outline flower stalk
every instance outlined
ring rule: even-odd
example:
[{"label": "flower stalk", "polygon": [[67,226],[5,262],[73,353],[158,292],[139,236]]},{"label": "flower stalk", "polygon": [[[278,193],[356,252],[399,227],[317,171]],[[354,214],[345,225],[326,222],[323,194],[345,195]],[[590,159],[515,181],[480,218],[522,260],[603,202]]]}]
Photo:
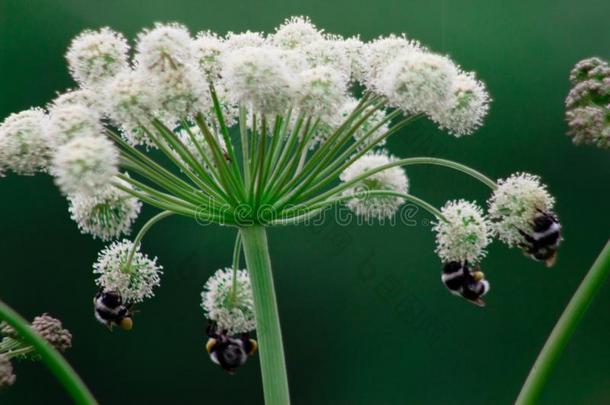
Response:
[{"label": "flower stalk", "polygon": [[77,405],[96,405],[99,403],[95,399],[92,394],[74,370],[58,351],[53,348],[48,342],[34,331],[29,325],[27,321],[1,300],[0,303],[0,318],[16,330],[15,331],[37,351],[42,360],[63,386]]},{"label": "flower stalk", "polygon": [[259,352],[265,402],[266,405],[289,405],[290,401],[287,374],[277,302],[274,287],[272,271],[265,228],[259,225],[248,227],[242,227],[240,230],[247,267],[250,275],[254,299],[257,330],[257,334],[260,348]]},{"label": "flower stalk", "polygon": [[516,401],[516,405],[525,405],[536,404],[545,385],[560,356],[593,300],[610,273],[610,240],[609,240],[576,291],[553,329],[529,374]]}]

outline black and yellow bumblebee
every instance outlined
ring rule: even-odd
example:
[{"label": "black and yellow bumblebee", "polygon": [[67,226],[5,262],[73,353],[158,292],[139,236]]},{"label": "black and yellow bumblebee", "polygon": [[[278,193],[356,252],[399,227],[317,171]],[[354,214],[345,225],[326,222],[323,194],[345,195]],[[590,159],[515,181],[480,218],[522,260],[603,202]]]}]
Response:
[{"label": "black and yellow bumblebee", "polygon": [[100,290],[96,294],[93,300],[95,318],[101,323],[106,325],[111,331],[115,325],[125,330],[131,330],[133,326],[132,311],[131,313],[132,304],[124,303],[121,296],[118,292],[112,291],[107,292]]},{"label": "black and yellow bumblebee", "polygon": [[441,279],[444,284],[452,294],[460,296],[470,302],[482,307],[486,305],[482,298],[489,290],[490,288],[489,282],[485,279],[484,274],[477,265],[471,269],[467,261],[462,262],[456,261],[452,261],[444,264]]},{"label": "black and yellow bumblebee", "polygon": [[557,218],[553,213],[545,212],[539,210],[532,222],[532,234],[519,230],[525,241],[520,247],[524,250],[525,254],[537,261],[543,261],[547,267],[551,267],[555,264],[557,255],[557,250],[561,241],[561,226]]},{"label": "black and yellow bumblebee", "polygon": [[253,355],[256,351],[258,346],[257,341],[251,338],[248,333],[244,333],[237,335],[229,335],[226,330],[220,330],[215,323],[209,323],[207,330],[208,340],[206,345],[206,349],[212,361],[221,367],[230,374],[234,374],[236,369],[247,361],[248,357]]}]

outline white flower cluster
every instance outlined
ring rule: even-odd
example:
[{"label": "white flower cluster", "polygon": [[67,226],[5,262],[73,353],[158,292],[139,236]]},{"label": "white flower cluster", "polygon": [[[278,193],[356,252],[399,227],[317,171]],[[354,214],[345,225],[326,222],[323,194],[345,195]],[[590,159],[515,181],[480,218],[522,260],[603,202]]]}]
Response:
[{"label": "white flower cluster", "polygon": [[111,291],[118,292],[126,303],[137,303],[154,296],[153,289],[159,285],[162,272],[162,267],[156,263],[156,258],[152,259],[140,252],[138,246],[135,252],[130,265],[127,263],[130,252],[134,243],[126,239],[114,242],[99,253],[98,260],[93,266],[93,273],[99,275],[95,283],[105,291]]},{"label": "white flower cluster", "polygon": [[[390,191],[403,194],[407,193],[409,184],[408,179],[403,168],[399,167],[392,167],[374,174],[358,182],[343,193],[347,196],[359,193],[364,195],[347,200],[346,206],[358,215],[366,219],[382,219],[392,217],[404,202],[403,198],[396,196],[377,196],[365,195],[369,191]],[[366,173],[381,166],[391,163],[397,159],[381,151],[366,154],[349,166],[339,177],[343,183],[349,182]]]},{"label": "white flower cluster", "polygon": [[[107,185],[93,195],[89,195],[77,194],[68,196],[69,204],[69,210],[71,217],[77,224],[82,233],[90,234],[95,238],[99,238],[103,241],[114,239],[122,235],[128,235],[131,231],[131,226],[139,214],[142,205],[140,201],[121,190],[111,185]],[[123,182],[124,187],[130,187],[127,183]]]},{"label": "white flower cluster", "polygon": [[555,200],[548,192],[545,185],[541,184],[540,177],[526,173],[516,173],[505,179],[498,180],[498,187],[488,201],[488,213],[493,225],[493,229],[499,239],[510,246],[518,246],[526,241],[520,231],[529,234],[533,234],[533,221],[536,215],[541,212],[549,213],[553,211]]},{"label": "white flower cluster", "polygon": [[436,252],[443,263],[458,262],[478,263],[486,254],[486,248],[492,240],[492,230],[481,208],[475,204],[464,200],[448,201],[444,206],[441,211],[447,221],[440,220],[434,225],[433,230],[436,234]]},{"label": "white flower cluster", "polygon": [[236,273],[236,289],[233,290],[233,268],[225,268],[224,270],[220,269],[207,281],[201,295],[202,301],[201,305],[208,319],[215,322],[220,330],[225,330],[231,335],[253,331],[256,327],[253,298],[249,275],[246,270],[238,270]]},{"label": "white flower cluster", "polygon": [[[85,161],[93,147],[108,159],[102,168],[100,160],[75,167],[57,167],[52,171],[66,193],[102,185],[116,169],[111,147],[101,140],[105,130],[102,122],[109,122],[120,129],[123,137],[131,145],[156,146],[150,135],[155,133],[153,117],[172,130],[200,114],[211,127],[218,128],[209,86],[214,88],[227,125],[235,125],[240,106],[248,109],[248,117],[266,115],[270,123],[276,114],[310,115],[319,121],[310,147],[314,147],[340,126],[358,102],[350,92],[357,82],[364,87],[365,93],[373,93],[389,106],[396,107],[408,114],[425,113],[441,127],[458,136],[470,133],[480,126],[488,108],[489,98],[483,84],[472,74],[463,72],[448,57],[435,54],[403,36],[390,35],[365,43],[356,37],[347,38],[323,32],[303,16],[288,19],[269,35],[256,32],[231,33],[221,36],[206,30],[193,38],[186,27],[178,24],[159,24],[138,34],[133,53],[122,35],[107,28],[84,32],[72,41],[66,55],[72,75],[80,87],[57,97],[49,107],[48,119],[43,110],[32,109],[8,118],[0,129],[0,167],[24,174],[45,170],[50,159],[58,165]],[[388,126],[383,105],[363,109],[360,117],[377,108],[354,134],[361,150],[385,132]],[[73,184],[77,177],[65,176],[65,172],[81,175],[87,185]]]},{"label": "white flower cluster", "polygon": [[10,170],[18,174],[25,175],[31,175],[47,169],[48,160],[50,155],[48,138],[44,129],[47,121],[47,116],[45,112],[37,107],[8,116],[0,126],[0,175],[6,170]]},{"label": "white flower cluster", "polygon": [[75,138],[58,148],[54,156],[51,168],[51,172],[55,178],[55,182],[62,192],[67,195],[78,194],[94,195],[101,188],[107,186],[118,172],[118,151],[112,142],[103,136],[83,136]]},{"label": "white flower cluster", "polygon": [[80,84],[84,86],[97,86],[112,77],[127,66],[127,59],[129,47],[124,37],[120,34],[108,28],[103,28],[98,31],[86,30],[74,39],[66,55],[71,73],[74,79]]}]

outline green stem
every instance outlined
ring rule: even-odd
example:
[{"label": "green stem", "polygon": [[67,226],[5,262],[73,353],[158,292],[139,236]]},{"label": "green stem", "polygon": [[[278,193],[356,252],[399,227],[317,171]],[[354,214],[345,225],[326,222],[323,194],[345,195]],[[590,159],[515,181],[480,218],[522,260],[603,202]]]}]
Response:
[{"label": "green stem", "polygon": [[266,405],[289,405],[290,403],[287,374],[281,332],[278,310],[274,288],[271,265],[265,228],[259,225],[240,228],[245,257],[250,277],[254,299],[257,330],[257,334],[260,348],[259,352],[265,402]]},{"label": "green stem", "polygon": [[610,272],[610,240],[609,240],[578,288],[552,331],[531,370],[516,401],[516,405],[523,405],[536,404],[543,388],[559,358],[587,309]]},{"label": "green stem", "polygon": [[239,269],[240,263],[240,257],[242,246],[241,238],[241,234],[242,233],[238,232],[236,237],[233,254],[233,263],[232,282],[232,286],[230,298],[230,301],[233,307],[236,303],[237,291],[237,273]]},{"label": "green stem", "polygon": [[125,273],[131,270],[131,263],[133,259],[135,252],[138,248],[141,241],[149,229],[155,224],[161,220],[175,213],[171,211],[167,210],[156,215],[146,222],[142,227],[138,233],[129,252],[124,268]]},{"label": "green stem", "polygon": [[0,301],[0,319],[5,321],[14,328],[17,333],[32,346],[36,349],[42,360],[53,373],[73,399],[76,404],[83,405],[94,405],[98,404],[91,393],[74,370],[68,363],[45,339],[40,336],[29,326],[28,322],[24,319],[4,302]]}]

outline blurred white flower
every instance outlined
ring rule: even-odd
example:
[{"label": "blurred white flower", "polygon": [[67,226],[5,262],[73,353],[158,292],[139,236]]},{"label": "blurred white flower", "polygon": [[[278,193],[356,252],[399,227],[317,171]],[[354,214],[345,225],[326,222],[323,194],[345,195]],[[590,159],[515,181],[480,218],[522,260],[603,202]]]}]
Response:
[{"label": "blurred white flower", "polygon": [[138,67],[157,74],[161,74],[179,69],[194,63],[193,52],[193,44],[188,30],[185,26],[176,23],[166,24],[155,23],[154,28],[144,30],[138,34],[137,39],[135,60]]},{"label": "blurred white flower", "polygon": [[444,109],[453,102],[451,91],[454,82],[458,73],[456,66],[446,57],[426,52],[407,52],[384,69],[380,76],[376,81],[375,86],[391,103],[407,113],[413,113],[424,112],[430,114],[434,114]]},{"label": "blurred white flower", "polygon": [[194,57],[197,62],[199,67],[209,80],[213,81],[219,77],[222,65],[220,60],[224,47],[223,40],[215,33],[208,31],[198,33],[198,34],[193,43]]},{"label": "blurred white flower", "polygon": [[11,170],[17,174],[24,175],[30,175],[46,170],[50,153],[49,148],[49,140],[45,131],[45,124],[48,118],[44,110],[37,108],[31,108],[31,109],[12,114],[4,120],[0,126],[0,175],[6,170]]},{"label": "blurred white flower", "polygon": [[113,143],[104,136],[82,136],[73,139],[57,149],[53,158],[51,169],[51,174],[55,177],[55,182],[64,194],[68,195],[81,193],[88,195],[93,195],[101,188],[107,185],[118,172],[119,153]]},{"label": "blurred white flower", "polygon": [[345,102],[347,95],[347,87],[346,78],[334,69],[328,66],[319,66],[302,72],[299,77],[300,82],[298,88],[297,105],[300,111],[304,111],[315,116],[329,115],[331,116],[335,115],[339,107]]},{"label": "blurred white flower", "polygon": [[71,73],[74,79],[82,86],[97,86],[103,84],[104,81],[111,78],[120,71],[128,67],[128,57],[129,47],[123,35],[105,27],[97,31],[86,30],[74,39],[71,44],[66,55]]},{"label": "blurred white flower", "polygon": [[[404,194],[408,192],[409,183],[403,167],[393,167],[374,174],[358,182],[353,186],[347,189],[343,194],[348,195],[370,191],[391,191]],[[358,215],[368,219],[379,219],[388,218],[394,215],[399,208],[404,202],[403,198],[395,196],[369,196],[365,195],[360,197],[349,199],[345,205]],[[397,160],[383,152],[378,152],[371,152],[363,156],[347,168],[340,176],[342,182],[348,182],[369,171]]]},{"label": "blurred white flower", "polygon": [[81,104],[64,103],[52,109],[46,127],[47,136],[52,147],[57,148],[76,138],[83,137],[95,137],[102,136],[104,132],[104,128],[100,120],[99,114],[93,109]]},{"label": "blurred white flower", "polygon": [[445,129],[457,137],[470,134],[479,128],[488,112],[490,99],[484,84],[476,79],[472,73],[460,73],[455,79],[452,84],[450,97],[453,101],[447,108],[431,111],[431,118],[443,129]]},{"label": "blurred white flower", "polygon": [[301,48],[313,42],[323,39],[322,31],[317,29],[315,25],[310,21],[308,17],[298,16],[286,19],[276,30],[274,34],[271,37],[271,43],[276,46],[287,49]]},{"label": "blurred white flower", "polygon": [[280,113],[287,108],[294,97],[294,80],[288,68],[282,63],[279,49],[246,47],[229,53],[224,60],[223,80],[231,102],[241,104],[258,113],[271,114]]}]

